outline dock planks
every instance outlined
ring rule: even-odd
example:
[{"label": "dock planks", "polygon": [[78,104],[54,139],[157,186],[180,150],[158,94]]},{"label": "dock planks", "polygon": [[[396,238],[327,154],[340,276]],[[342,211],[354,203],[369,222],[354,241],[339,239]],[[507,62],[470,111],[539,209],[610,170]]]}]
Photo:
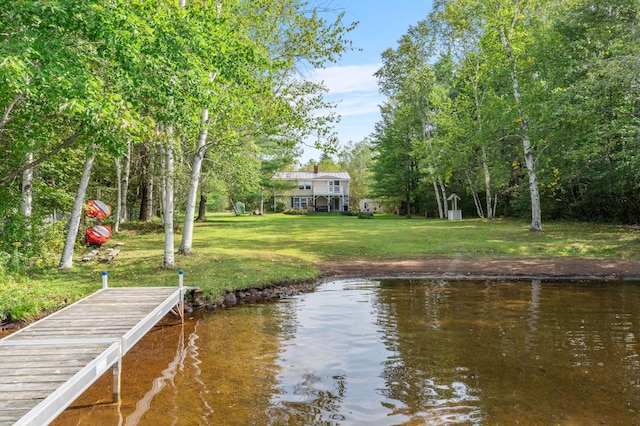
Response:
[{"label": "dock planks", "polygon": [[51,422],[95,381],[111,368],[114,372],[114,399],[119,397],[119,373],[122,357],[161,319],[176,306],[181,306],[185,287],[173,287],[119,288],[104,288],[84,299],[71,305],[0,340],[0,425],[45,425]]}]

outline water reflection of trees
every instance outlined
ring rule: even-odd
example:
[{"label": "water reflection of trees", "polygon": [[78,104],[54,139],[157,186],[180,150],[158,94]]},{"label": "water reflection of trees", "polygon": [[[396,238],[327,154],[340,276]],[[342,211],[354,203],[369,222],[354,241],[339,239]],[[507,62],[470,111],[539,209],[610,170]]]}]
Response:
[{"label": "water reflection of trees", "polygon": [[[386,382],[386,389],[380,391],[385,397],[398,401],[395,411],[423,418],[438,415],[440,419],[461,419],[473,423],[509,421],[515,418],[532,422],[591,422],[595,419],[622,418],[631,419],[640,412],[638,336],[640,299],[637,285],[519,282],[495,282],[397,281],[382,281],[375,304],[378,323],[383,330],[385,346],[395,355],[385,363],[382,375]],[[455,392],[463,388],[462,397]]]},{"label": "water reflection of trees", "polygon": [[444,280],[430,282],[427,287],[423,281],[382,281],[379,296],[374,303],[379,325],[383,328],[384,342],[390,352],[394,354],[384,365],[382,375],[386,383],[386,388],[380,390],[381,395],[399,402],[393,409],[394,414],[401,414],[430,421],[453,421],[480,422],[483,416],[478,407],[478,398],[472,373],[463,365],[456,361],[458,350],[466,350],[467,344],[461,335],[449,332],[455,320],[455,290]]}]

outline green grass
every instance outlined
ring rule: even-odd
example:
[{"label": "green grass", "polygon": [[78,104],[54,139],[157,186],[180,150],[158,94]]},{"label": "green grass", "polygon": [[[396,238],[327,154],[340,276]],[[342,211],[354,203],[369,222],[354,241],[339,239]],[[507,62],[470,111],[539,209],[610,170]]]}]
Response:
[{"label": "green grass", "polygon": [[[474,220],[452,221],[379,215],[368,221],[356,217],[328,214],[297,216],[274,214],[263,216],[235,216],[228,214],[214,214],[205,222],[196,224],[192,257],[176,256],[176,268],[162,268],[164,236],[159,224],[126,224],[107,246],[123,241],[122,252],[110,265],[97,262],[82,263],[76,260],[71,270],[62,271],[56,267],[58,259],[52,259],[48,266],[31,269],[21,276],[0,275],[0,318],[32,319],[45,312],[50,312],[89,294],[101,287],[101,271],[108,270],[110,286],[143,286],[178,285],[178,270],[184,270],[185,285],[201,287],[209,295],[215,296],[229,290],[280,283],[308,281],[319,278],[320,272],[314,265],[318,262],[337,260],[382,260],[405,259],[428,256],[487,258],[566,257],[593,258],[640,259],[640,231],[569,222],[545,222],[543,232],[529,232],[529,222],[501,219],[492,221]],[[75,258],[79,259],[89,249],[77,249]],[[179,233],[176,238],[176,248],[182,238]]]}]

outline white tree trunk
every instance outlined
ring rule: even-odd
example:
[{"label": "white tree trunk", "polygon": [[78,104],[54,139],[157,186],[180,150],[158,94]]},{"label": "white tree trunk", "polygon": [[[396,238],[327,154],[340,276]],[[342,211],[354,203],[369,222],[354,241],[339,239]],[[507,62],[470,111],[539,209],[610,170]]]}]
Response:
[{"label": "white tree trunk", "polygon": [[439,212],[439,215],[440,219],[443,219],[443,208],[441,199],[437,184],[437,183],[434,179],[433,182],[434,192],[437,200],[437,204]]},{"label": "white tree trunk", "polygon": [[206,141],[208,133],[208,128],[209,118],[208,111],[205,107],[201,114],[201,128],[198,139],[197,144],[192,163],[191,175],[187,200],[182,238],[179,253],[185,255],[189,255],[192,253],[193,231],[195,219],[195,211],[198,192],[199,179],[203,160],[206,150]]},{"label": "white tree trunk", "polygon": [[[160,212],[161,226],[165,227],[166,217],[166,213],[167,203],[166,199],[167,191],[169,165],[167,163],[168,150],[170,148],[168,143],[160,144],[160,163],[161,175],[162,177],[160,181],[161,185],[159,193],[160,195]],[[164,126],[158,125],[157,136],[160,140],[161,135],[164,131]],[[169,129],[166,130],[169,132]]]},{"label": "white tree trunk", "polygon": [[[22,176],[22,192],[21,207],[20,211],[22,215],[26,218],[30,218],[32,214],[32,195],[33,173],[33,168],[28,168],[23,171]],[[29,152],[26,154],[25,163],[30,164],[33,160],[33,152]]]},{"label": "white tree trunk", "polygon": [[67,235],[60,262],[59,267],[62,269],[70,269],[73,265],[73,257],[74,247],[78,232],[82,213],[82,208],[90,178],[91,171],[95,156],[95,146],[91,146],[91,154],[86,158],[84,166],[83,172],[74,203],[72,213],[69,222]]},{"label": "white tree trunk", "polygon": [[542,231],[542,226],[540,198],[538,187],[537,178],[535,170],[535,163],[533,157],[533,150],[529,138],[528,133],[523,134],[523,147],[525,159],[525,163],[528,171],[529,179],[529,185],[531,201],[531,206],[532,218],[530,230],[533,231]]},{"label": "white tree trunk", "polygon": [[120,222],[123,223],[127,221],[128,219],[127,201],[128,193],[130,171],[131,159],[131,141],[128,141],[127,148],[127,152],[124,156],[123,161],[123,172],[121,190],[122,193],[120,198],[121,202],[121,209]]},{"label": "white tree trunk", "polygon": [[240,216],[240,214],[237,209],[234,200],[230,197],[229,196],[229,201],[231,208],[235,215],[236,216]]},{"label": "white tree trunk", "polygon": [[531,213],[532,217],[530,231],[541,231],[542,229],[540,198],[538,187],[533,150],[529,136],[528,127],[528,121],[523,112],[521,107],[518,80],[514,69],[512,73],[513,92],[521,119],[520,124],[522,131],[522,143],[526,167],[528,172],[531,203]]},{"label": "white tree trunk", "polygon": [[542,231],[542,225],[540,199],[536,174],[534,157],[528,129],[528,120],[522,108],[516,62],[509,39],[502,28],[500,34],[502,43],[508,58],[511,63],[511,69],[510,73],[512,84],[513,95],[518,111],[522,133],[522,142],[526,167],[528,172],[531,203],[531,209],[532,217],[530,231]]},{"label": "white tree trunk", "polygon": [[475,192],[472,192],[472,196],[476,207],[478,217],[482,219],[484,219],[484,214],[481,202],[477,192],[473,191]]},{"label": "white tree trunk", "polygon": [[482,203],[480,202],[480,198],[475,190],[473,183],[470,177],[468,172],[467,171],[466,176],[469,187],[469,191],[472,195],[476,209],[478,217],[483,218],[484,218],[484,213],[482,207]]},{"label": "white tree trunk", "polygon": [[448,218],[448,213],[449,209],[447,195],[445,186],[441,178],[439,177],[438,179],[442,194],[444,206],[444,218]]},{"label": "white tree trunk", "polygon": [[261,187],[260,198],[259,215],[264,215],[264,191]]},{"label": "white tree trunk", "polygon": [[116,173],[117,185],[117,202],[115,219],[114,224],[114,233],[119,233],[119,227],[121,214],[122,196],[122,186],[121,177],[122,173],[121,166],[119,158],[115,158]]},{"label": "white tree trunk", "polygon": [[[148,170],[149,176],[145,184],[147,193],[146,204],[146,209],[147,215],[143,220],[147,222],[151,222],[153,217],[154,212],[153,203],[154,192],[155,182],[155,177],[151,174],[151,170]],[[151,163],[149,168],[151,169]],[[148,154],[151,155],[151,153]]]},{"label": "white tree trunk", "polygon": [[[174,161],[173,149],[169,138],[169,142],[165,148],[165,178],[164,197],[165,201],[164,212],[164,225],[165,237],[164,258],[163,267],[171,267],[175,265],[174,248]],[[170,126],[167,130],[168,137],[172,132]]]},{"label": "white tree trunk", "polygon": [[486,149],[484,145],[481,147],[482,151],[482,165],[485,185],[486,203],[487,215],[487,219],[492,220],[494,217],[494,213],[492,207],[492,202],[490,182],[491,182],[490,174],[487,162],[487,158]]},{"label": "white tree trunk", "polygon": [[[437,203],[439,214],[440,219],[443,219],[443,208],[442,203],[439,192],[435,174],[433,166],[430,164],[428,167],[431,176]],[[445,198],[445,202],[446,204],[446,200]]]},{"label": "white tree trunk", "polygon": [[[493,210],[491,206],[491,199],[490,174],[488,166],[486,148],[483,143],[481,146],[481,157],[482,167],[485,185],[487,219],[492,220],[494,216]],[[474,64],[474,75],[470,76],[473,83],[474,97],[476,112],[476,121],[478,125],[478,133],[482,132],[483,125],[481,111],[481,104],[479,96],[479,89],[478,85],[480,64],[477,60]]]}]

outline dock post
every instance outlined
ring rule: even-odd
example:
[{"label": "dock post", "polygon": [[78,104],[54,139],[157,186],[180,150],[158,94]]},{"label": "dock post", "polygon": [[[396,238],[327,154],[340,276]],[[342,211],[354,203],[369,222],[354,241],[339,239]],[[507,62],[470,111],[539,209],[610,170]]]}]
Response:
[{"label": "dock post", "polygon": [[104,289],[108,288],[108,275],[107,271],[103,271],[102,274],[102,288]]},{"label": "dock post", "polygon": [[178,308],[179,310],[179,314],[182,322],[184,323],[184,298],[185,294],[184,283],[184,272],[183,270],[179,270],[179,280],[180,296],[180,300]]},{"label": "dock post", "polygon": [[116,363],[112,366],[113,382],[113,403],[119,403],[121,400],[121,381],[122,359],[122,353]]}]

